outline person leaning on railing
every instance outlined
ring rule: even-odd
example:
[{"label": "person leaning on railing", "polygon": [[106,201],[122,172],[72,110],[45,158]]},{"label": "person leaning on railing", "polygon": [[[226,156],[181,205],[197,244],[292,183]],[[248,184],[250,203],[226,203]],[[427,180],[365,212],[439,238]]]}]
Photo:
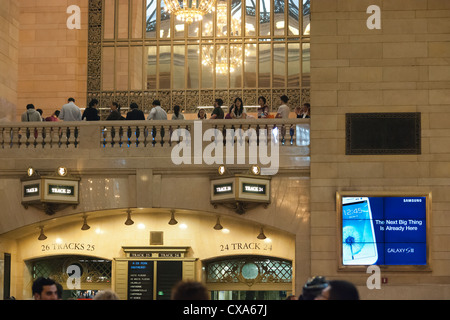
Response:
[{"label": "person leaning on railing", "polygon": [[125,120],[125,117],[122,116],[120,112],[120,105],[116,102],[112,102],[110,107],[111,111],[106,120],[108,121],[111,120]]},{"label": "person leaning on railing", "polygon": [[36,111],[34,105],[32,104],[28,104],[27,106],[27,110],[26,112],[22,114],[21,119],[22,122],[41,122],[42,120],[40,113]]},{"label": "person leaning on railing", "polygon": [[145,120],[145,116],[144,114],[139,108],[137,104],[133,102],[133,103],[130,104],[130,109],[132,110],[128,112],[126,118],[126,120]]}]

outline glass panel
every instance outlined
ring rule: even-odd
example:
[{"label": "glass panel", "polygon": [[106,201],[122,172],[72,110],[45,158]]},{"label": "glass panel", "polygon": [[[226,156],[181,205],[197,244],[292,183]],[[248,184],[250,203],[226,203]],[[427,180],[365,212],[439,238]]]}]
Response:
[{"label": "glass panel", "polygon": [[215,58],[216,64],[216,88],[227,88],[228,86],[228,46],[224,44],[222,45],[216,45],[216,60]]},{"label": "glass panel", "polygon": [[306,35],[310,35],[310,22],[311,18],[310,13],[310,0],[303,0],[303,34]]},{"label": "glass panel", "polygon": [[118,38],[122,39],[126,39],[129,37],[128,34],[128,21],[129,7],[128,0],[117,0],[119,1],[118,6]]},{"label": "glass panel", "polygon": [[188,56],[187,81],[187,88],[190,89],[198,89],[199,85],[199,46],[197,45],[189,45],[187,51]]},{"label": "glass panel", "polygon": [[209,37],[213,36],[213,12],[210,12],[203,17],[202,28],[202,36],[205,37]]},{"label": "glass panel", "polygon": [[255,1],[253,0],[246,0],[245,17],[245,35],[248,36],[255,36],[256,34],[256,10]]},{"label": "glass panel", "polygon": [[271,63],[271,45],[269,44],[260,44],[259,47],[259,78],[258,76],[259,82],[259,87],[270,87]]},{"label": "glass panel", "polygon": [[299,0],[289,0],[288,23],[288,35],[299,35],[299,22],[300,18],[299,11]]},{"label": "glass panel", "polygon": [[134,38],[142,38],[143,30],[143,0],[133,0],[131,4],[132,8],[131,9],[131,37]]},{"label": "glass panel", "polygon": [[227,20],[228,13],[227,2],[225,1],[218,1],[217,3],[216,16],[216,37],[220,37],[227,36],[227,29],[228,25]]},{"label": "glass panel", "polygon": [[230,36],[241,36],[242,11],[242,1],[240,0],[232,0],[231,7],[231,27]]},{"label": "glass panel", "polygon": [[147,0],[146,9],[146,37],[149,38],[155,38],[156,36],[156,22],[157,4],[157,0]]},{"label": "glass panel", "polygon": [[270,24],[271,4],[271,0],[260,0],[259,8],[260,16],[260,25],[259,34],[260,36],[269,35],[271,34],[270,29]]},{"label": "glass panel", "polygon": [[310,87],[310,44],[308,43],[303,43],[302,48],[303,52],[302,53],[302,85],[306,87]]},{"label": "glass panel", "polygon": [[173,89],[185,89],[185,48],[187,48],[183,45],[176,45],[178,46],[174,46],[173,63],[173,79],[172,81],[173,85]]},{"label": "glass panel", "polygon": [[116,84],[116,89],[121,91],[128,90],[129,58],[129,52],[128,47],[117,47],[116,50],[115,72]]},{"label": "glass panel", "polygon": [[231,44],[230,47],[230,87],[233,88],[241,88],[242,86],[242,64],[243,58],[244,60],[243,53],[242,44]]},{"label": "glass panel", "polygon": [[144,48],[140,46],[136,46],[134,47],[130,47],[130,90],[143,90],[143,54]]},{"label": "glass panel", "polygon": [[188,25],[184,23],[177,20],[175,20],[174,33],[176,38],[184,38],[185,36],[185,26]]},{"label": "glass panel", "polygon": [[147,68],[147,89],[156,89],[157,87],[157,52],[157,47],[155,46],[150,46],[152,47],[148,47]]},{"label": "glass panel", "polygon": [[104,9],[104,39],[114,39],[115,16],[115,0],[105,0]]},{"label": "glass panel", "polygon": [[213,78],[214,56],[214,45],[203,45],[202,48],[202,88],[213,88]]},{"label": "glass panel", "polygon": [[298,43],[292,43],[288,44],[288,82],[287,86],[290,87],[296,87],[296,88],[300,87],[300,44]]},{"label": "glass panel", "polygon": [[103,63],[102,64],[102,86],[103,90],[110,91],[114,90],[114,74],[115,48],[113,47],[105,47],[103,48],[102,59]]},{"label": "glass panel", "polygon": [[256,68],[257,64],[256,63],[257,59],[256,52],[256,44],[247,44],[245,45],[244,70],[244,87],[249,88],[255,88],[256,86]]},{"label": "glass panel", "polygon": [[160,3],[161,3],[160,18],[160,23],[159,38],[170,38],[171,30],[171,26],[170,19],[171,15],[167,12],[165,10],[165,5],[164,0],[161,0]]},{"label": "glass panel", "polygon": [[274,7],[274,34],[277,35],[285,35],[285,1],[283,0],[275,0]]},{"label": "glass panel", "polygon": [[158,62],[159,70],[159,89],[170,89],[171,71],[171,47],[169,46],[159,46],[159,64]]},{"label": "glass panel", "polygon": [[190,24],[188,24],[188,36],[191,37],[199,37],[199,35],[200,21],[195,21]]},{"label": "glass panel", "polygon": [[274,54],[273,58],[274,62],[273,61],[274,66],[273,81],[273,87],[285,87],[285,69],[286,65],[285,64],[285,44],[274,44],[274,51],[273,49]]}]

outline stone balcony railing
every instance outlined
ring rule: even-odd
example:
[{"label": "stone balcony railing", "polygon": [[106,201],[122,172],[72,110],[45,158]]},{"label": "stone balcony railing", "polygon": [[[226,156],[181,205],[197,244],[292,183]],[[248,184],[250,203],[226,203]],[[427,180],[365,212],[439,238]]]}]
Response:
[{"label": "stone balcony railing", "polygon": [[260,119],[226,120],[214,120],[194,121],[190,120],[174,121],[170,120],[164,121],[143,121],[46,122],[4,123],[0,124],[0,158],[22,158],[33,157],[39,159],[50,159],[54,157],[101,159],[116,158],[156,157],[160,159],[170,157],[171,150],[182,141],[193,148],[201,146],[201,151],[211,144],[223,143],[224,151],[231,140],[237,145],[245,145],[250,154],[254,149],[248,149],[252,143],[269,148],[273,143],[279,150],[281,159],[290,158],[286,165],[292,167],[309,167],[309,154],[310,140],[309,119]]}]

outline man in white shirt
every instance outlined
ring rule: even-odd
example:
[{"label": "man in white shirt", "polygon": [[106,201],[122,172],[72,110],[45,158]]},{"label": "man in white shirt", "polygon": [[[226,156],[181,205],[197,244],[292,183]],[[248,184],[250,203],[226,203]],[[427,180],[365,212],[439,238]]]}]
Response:
[{"label": "man in white shirt", "polygon": [[75,104],[75,99],[73,98],[69,98],[67,104],[63,105],[63,106],[60,113],[59,119],[65,121],[80,121],[82,120],[82,116],[80,108],[76,105]]},{"label": "man in white shirt", "polygon": [[276,118],[281,118],[285,119],[289,118],[290,110],[289,106],[287,106],[288,98],[286,95],[284,95],[280,97],[281,103],[282,103],[279,108],[276,115]]},{"label": "man in white shirt", "polygon": [[167,113],[161,108],[159,100],[154,100],[152,104],[153,107],[148,116],[147,120],[167,120]]}]

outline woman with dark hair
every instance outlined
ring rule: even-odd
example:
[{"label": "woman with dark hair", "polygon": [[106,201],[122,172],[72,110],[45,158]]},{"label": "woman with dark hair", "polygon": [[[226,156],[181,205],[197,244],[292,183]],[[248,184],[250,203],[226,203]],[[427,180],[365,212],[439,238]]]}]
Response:
[{"label": "woman with dark hair", "polygon": [[185,119],[183,114],[181,112],[181,107],[179,105],[175,105],[174,108],[174,114],[172,116],[172,120],[183,120]]},{"label": "woman with dark hair", "polygon": [[269,112],[269,108],[266,103],[266,99],[263,95],[258,98],[258,102],[259,106],[257,110],[258,118],[265,118],[268,116]]},{"label": "woman with dark hair", "polygon": [[244,108],[243,102],[241,98],[237,97],[234,102],[232,107],[230,110],[230,115],[232,119],[240,119],[240,118],[244,119],[246,118],[246,114]]},{"label": "woman with dark hair", "polygon": [[199,120],[203,120],[207,119],[207,114],[205,110],[206,109],[201,108],[200,110],[199,108],[198,114],[198,118]]},{"label": "woman with dark hair", "polygon": [[120,105],[116,102],[112,102],[111,107],[110,105],[111,111],[106,120],[125,120],[125,117],[122,116],[120,112]]},{"label": "woman with dark hair", "polygon": [[82,116],[82,120],[91,121],[96,121],[100,120],[100,116],[98,115],[98,111],[96,108],[96,107],[98,104],[98,100],[96,99],[92,99],[89,104],[88,108],[85,109]]}]

